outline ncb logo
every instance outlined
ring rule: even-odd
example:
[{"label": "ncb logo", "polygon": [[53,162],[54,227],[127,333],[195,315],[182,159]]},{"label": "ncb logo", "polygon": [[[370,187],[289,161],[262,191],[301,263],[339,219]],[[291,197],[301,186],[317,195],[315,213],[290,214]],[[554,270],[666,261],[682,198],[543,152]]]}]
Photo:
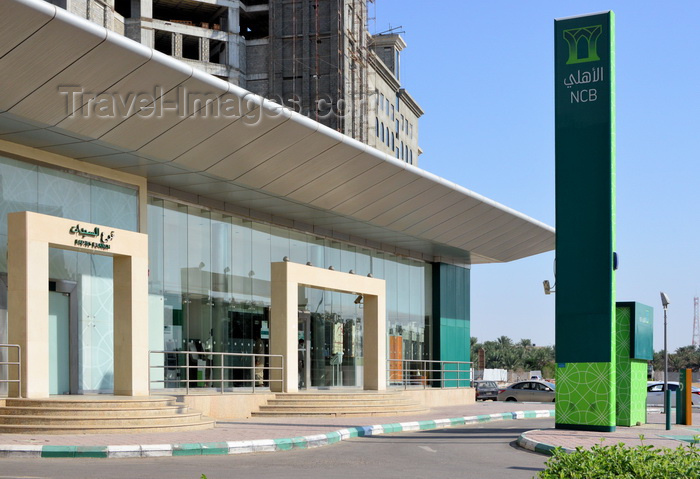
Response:
[{"label": "ncb logo", "polygon": [[601,60],[597,52],[597,42],[602,32],[602,25],[594,25],[585,27],[563,30],[563,36],[568,45],[569,56],[566,64],[576,64]]}]

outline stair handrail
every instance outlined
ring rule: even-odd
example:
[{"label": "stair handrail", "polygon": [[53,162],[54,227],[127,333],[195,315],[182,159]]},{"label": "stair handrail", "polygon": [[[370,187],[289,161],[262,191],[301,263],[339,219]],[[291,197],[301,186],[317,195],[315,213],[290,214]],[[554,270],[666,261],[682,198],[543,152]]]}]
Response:
[{"label": "stair handrail", "polygon": [[[226,384],[233,385],[228,392],[237,392],[235,385],[242,383],[251,384],[253,394],[262,387],[267,391],[271,383],[281,383],[281,390],[284,390],[284,357],[279,355],[256,353],[240,353],[199,351],[151,350],[149,354],[149,392],[153,389],[153,385],[162,383],[165,389],[173,389],[164,386],[174,383],[178,384],[178,389],[185,385],[186,394],[190,394],[190,389],[211,388],[215,384],[219,384],[220,394],[226,394]],[[250,371],[250,378],[225,378],[226,371]],[[250,359],[250,365],[225,365],[225,358]],[[152,371],[163,369],[163,379],[152,379]],[[153,355],[163,355],[162,364],[153,364]],[[176,377],[167,378],[168,370],[178,373]],[[272,377],[272,371],[279,371],[279,377]],[[279,361],[280,366],[272,366],[273,361]],[[168,364],[168,360],[176,359],[174,364]],[[190,373],[195,370],[195,377],[193,380]],[[179,374],[184,370],[184,380]],[[201,370],[203,374],[203,378],[198,377]],[[264,371],[269,371],[266,379]],[[191,386],[192,383],[199,384],[195,387]],[[184,364],[180,361],[184,355]],[[217,371],[218,378],[214,378]],[[198,383],[205,383],[203,387]],[[256,375],[261,372],[261,377]],[[268,387],[263,386],[266,382]],[[204,364],[199,363],[204,360]]]},{"label": "stair handrail", "polygon": [[[17,397],[22,398],[22,392],[21,379],[22,375],[21,366],[21,346],[17,344],[0,343],[0,350],[5,350],[8,356],[7,360],[0,361],[0,367],[4,367],[7,373],[5,378],[1,373],[0,376],[0,384],[7,384],[16,383],[18,384],[17,391]],[[9,350],[17,350],[17,361],[9,361]],[[10,370],[11,366],[16,366],[17,370],[16,379],[11,379]],[[9,390],[8,392],[8,398],[9,396]]]},{"label": "stair handrail", "polygon": [[467,361],[429,360],[398,359],[387,358],[387,384],[391,386],[407,388],[411,386],[435,387],[446,388],[469,388],[473,379],[473,362]]}]

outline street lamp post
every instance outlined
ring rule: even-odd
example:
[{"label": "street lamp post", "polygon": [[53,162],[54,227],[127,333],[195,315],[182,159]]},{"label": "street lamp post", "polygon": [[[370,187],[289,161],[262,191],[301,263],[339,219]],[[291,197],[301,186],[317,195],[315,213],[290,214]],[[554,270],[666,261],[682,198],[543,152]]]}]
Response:
[{"label": "street lamp post", "polygon": [[667,337],[667,308],[670,303],[668,296],[664,292],[660,292],[661,300],[664,312],[664,412],[666,416],[666,430],[671,430],[670,393],[668,386],[668,360]]}]

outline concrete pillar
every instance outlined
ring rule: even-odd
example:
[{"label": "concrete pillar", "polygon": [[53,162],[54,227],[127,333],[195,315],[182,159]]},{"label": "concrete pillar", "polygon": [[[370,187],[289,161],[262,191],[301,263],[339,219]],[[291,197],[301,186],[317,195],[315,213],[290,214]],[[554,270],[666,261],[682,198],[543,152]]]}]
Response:
[{"label": "concrete pillar", "polygon": [[199,37],[200,55],[200,61],[209,62],[210,58],[210,39]]},{"label": "concrete pillar", "polygon": [[[274,355],[282,355],[284,359],[284,371],[272,370],[269,376],[277,381],[269,383],[271,390],[277,392],[297,392],[299,380],[298,373],[298,341],[297,337],[298,309],[298,283],[291,281],[284,263],[272,263],[271,272],[271,299],[270,352]],[[278,366],[277,361],[272,360],[270,366]],[[281,383],[279,378],[284,378],[284,391]]]},{"label": "concrete pillar", "polygon": [[144,396],[149,394],[148,320],[148,294],[136,294],[148,290],[148,257],[126,256],[114,256],[114,324],[113,345],[115,366],[114,371],[114,395]]},{"label": "concrete pillar", "polygon": [[176,58],[182,58],[183,42],[183,35],[179,33],[172,33],[172,56]]},{"label": "concrete pillar", "polygon": [[363,329],[364,361],[364,390],[386,390],[386,313],[385,296],[381,295],[369,295],[365,294],[363,299],[364,303]]},{"label": "concrete pillar", "polygon": [[[29,231],[25,216],[11,213],[8,217],[8,229],[10,233],[8,239],[8,336],[10,344],[18,344],[21,348],[21,397],[44,398],[49,397],[49,358],[48,297],[49,264],[48,243],[31,239],[33,232]],[[12,383],[10,389],[10,397],[17,397],[17,383]],[[10,368],[12,375],[15,368]]]}]

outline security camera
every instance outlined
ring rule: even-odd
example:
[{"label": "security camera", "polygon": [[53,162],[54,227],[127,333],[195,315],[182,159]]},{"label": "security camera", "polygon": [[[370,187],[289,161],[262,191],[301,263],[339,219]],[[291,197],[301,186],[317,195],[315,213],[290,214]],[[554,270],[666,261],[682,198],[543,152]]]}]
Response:
[{"label": "security camera", "polygon": [[551,294],[552,290],[551,289],[550,283],[548,280],[544,280],[543,283],[544,291],[545,295],[547,295]]}]

